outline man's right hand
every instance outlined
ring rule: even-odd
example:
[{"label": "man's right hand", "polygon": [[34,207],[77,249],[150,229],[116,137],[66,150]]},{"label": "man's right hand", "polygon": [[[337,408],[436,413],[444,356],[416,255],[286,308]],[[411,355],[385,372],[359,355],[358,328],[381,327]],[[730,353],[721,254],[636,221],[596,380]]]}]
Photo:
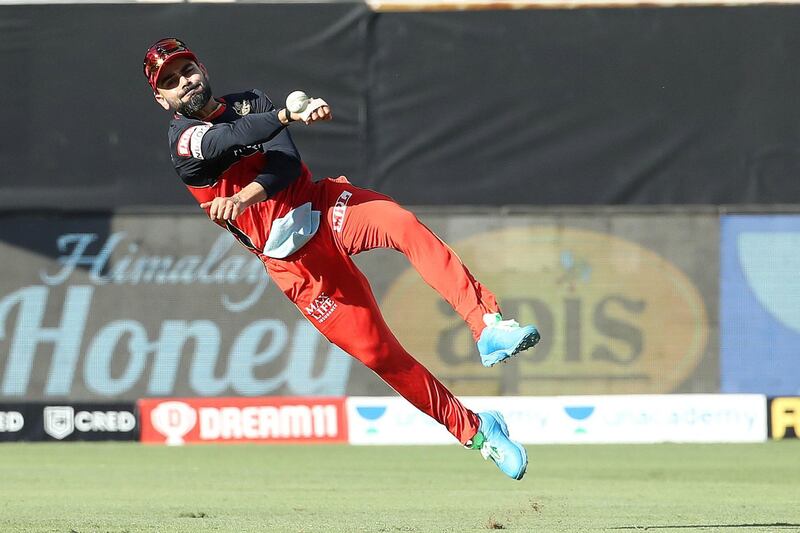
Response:
[{"label": "man's right hand", "polygon": [[208,209],[208,214],[212,221],[218,222],[219,221],[235,220],[240,214],[252,204],[266,200],[267,196],[263,186],[255,180],[243,188],[237,193],[229,197],[216,197],[212,200],[201,203],[200,206],[203,209]]},{"label": "man's right hand", "polygon": [[203,209],[208,209],[208,215],[213,222],[232,220],[231,221],[235,220],[247,206],[243,206],[240,198],[234,195],[230,197],[216,197],[211,201],[204,202],[199,205]]},{"label": "man's right hand", "polygon": [[308,125],[314,122],[331,120],[332,118],[330,107],[322,98],[312,98],[308,103],[306,109],[300,113],[290,113],[291,118],[296,121],[301,121]]}]

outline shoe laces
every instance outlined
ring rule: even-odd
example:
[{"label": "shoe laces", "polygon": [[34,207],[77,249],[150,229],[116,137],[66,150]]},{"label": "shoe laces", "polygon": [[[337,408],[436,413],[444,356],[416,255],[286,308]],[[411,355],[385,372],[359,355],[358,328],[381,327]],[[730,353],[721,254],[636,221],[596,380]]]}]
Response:
[{"label": "shoe laces", "polygon": [[491,457],[496,463],[502,462],[504,457],[503,452],[496,447],[491,445],[491,444],[487,439],[481,447],[480,452],[485,461]]},{"label": "shoe laces", "polygon": [[498,322],[494,325],[492,327],[505,330],[509,330],[519,328],[519,324],[516,320],[511,319],[507,320],[502,320]]},{"label": "shoe laces", "polygon": [[488,314],[484,315],[484,322],[487,327],[505,330],[510,330],[514,329],[519,328],[519,324],[516,320],[510,319],[504,321],[499,313],[495,313],[493,314]]}]

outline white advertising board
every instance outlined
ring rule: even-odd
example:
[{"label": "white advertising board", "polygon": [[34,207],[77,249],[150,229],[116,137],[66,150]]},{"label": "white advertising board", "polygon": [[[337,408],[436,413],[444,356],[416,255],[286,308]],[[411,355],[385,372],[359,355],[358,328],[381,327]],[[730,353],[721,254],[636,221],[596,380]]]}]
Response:
[{"label": "white advertising board", "polygon": [[[566,396],[550,397],[463,397],[461,402],[474,411],[497,410],[504,414],[512,438],[523,443],[538,444],[696,442],[761,442],[767,439],[767,422],[766,399],[763,395],[747,394],[675,394],[665,395]],[[349,397],[346,402],[348,414],[350,444],[453,444],[457,441],[443,427],[401,398],[395,397]]]}]

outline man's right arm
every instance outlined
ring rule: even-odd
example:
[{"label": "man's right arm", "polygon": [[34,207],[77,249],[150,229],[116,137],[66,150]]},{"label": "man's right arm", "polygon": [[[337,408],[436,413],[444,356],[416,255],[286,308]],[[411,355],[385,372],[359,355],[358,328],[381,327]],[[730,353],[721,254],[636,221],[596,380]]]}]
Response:
[{"label": "man's right arm", "polygon": [[208,123],[199,123],[184,130],[179,137],[178,144],[179,154],[203,160],[211,160],[220,157],[233,149],[258,144],[269,141],[285,128],[288,123],[284,116],[285,110],[260,113],[254,113],[244,116],[232,123],[223,123],[212,125]]}]

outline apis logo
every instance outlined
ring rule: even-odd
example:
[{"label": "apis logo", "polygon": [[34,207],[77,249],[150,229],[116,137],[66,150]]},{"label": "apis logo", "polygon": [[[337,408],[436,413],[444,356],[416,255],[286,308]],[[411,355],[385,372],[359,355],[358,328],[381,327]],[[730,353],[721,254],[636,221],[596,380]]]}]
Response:
[{"label": "apis logo", "polygon": [[[381,303],[388,323],[411,353],[419,354],[425,365],[458,394],[467,395],[517,394],[623,394],[672,392],[692,374],[708,348],[708,320],[704,300],[686,274],[657,253],[633,242],[609,234],[554,225],[507,228],[475,235],[452,246],[477,279],[497,296],[504,317],[538,326],[543,338],[534,349],[523,353],[513,363],[489,371],[476,364],[476,346],[462,319],[409,269],[392,284]],[[415,313],[408,313],[408,301],[415,302]]]},{"label": "apis logo", "polygon": [[328,319],[337,308],[337,304],[333,299],[323,292],[311,302],[311,304],[305,307],[305,312],[311,317],[318,321],[317,322],[322,323]]}]

